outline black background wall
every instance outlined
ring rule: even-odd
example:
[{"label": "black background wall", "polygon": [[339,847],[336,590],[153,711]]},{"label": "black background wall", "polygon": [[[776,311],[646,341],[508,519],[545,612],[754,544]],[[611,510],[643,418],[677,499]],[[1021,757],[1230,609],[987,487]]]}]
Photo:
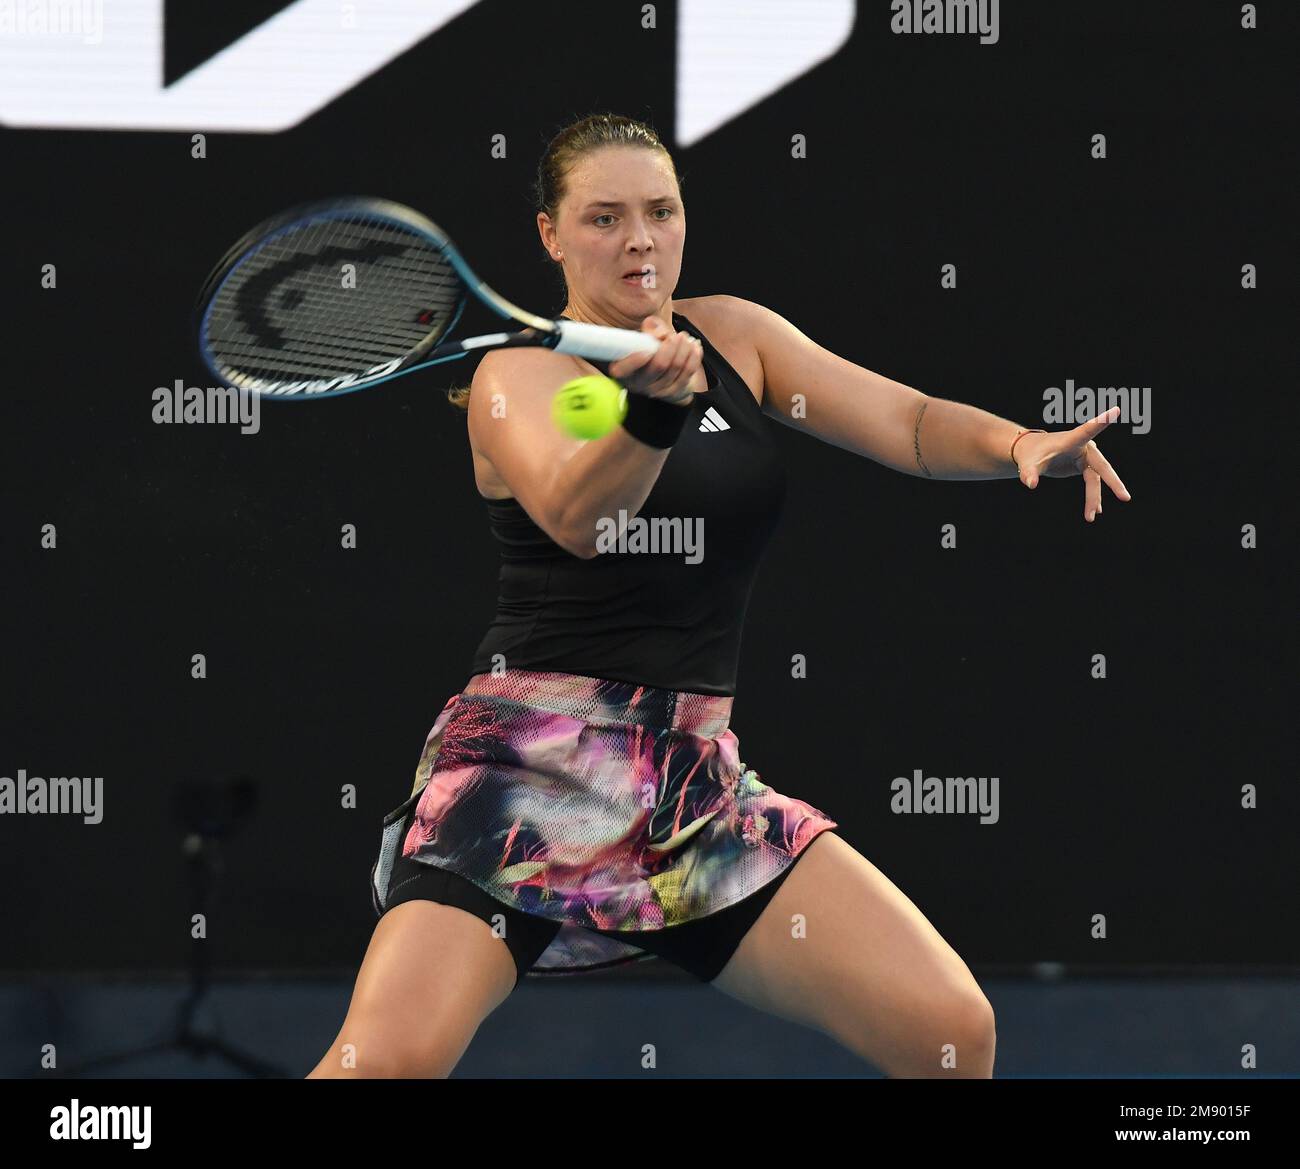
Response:
[{"label": "black background wall", "polygon": [[[689,233],[679,297],[728,292],[771,306],[832,351],[910,385],[1038,426],[1049,385],[1150,386],[1150,432],[1114,425],[1099,443],[1134,495],[1085,524],[1080,481],[937,483],[902,475],[772,423],[790,472],[791,494],[751,602],[732,728],[766,781],[833,814],[844,837],[893,879],[972,965],[1052,960],[1101,965],[1297,962],[1295,720],[1283,697],[1293,676],[1295,135],[1291,6],[1265,2],[1252,32],[1233,3],[1002,3],[1000,40],[891,34],[889,4],[860,0],[851,38],[834,57],[675,155],[685,177]],[[0,129],[3,187],[5,701],[0,774],[103,776],[105,818],[0,815],[0,969],[166,969],[186,962],[191,914],[172,795],[178,781],[248,773],[260,784],[259,813],[231,844],[208,935],[223,969],[354,968],[374,922],[367,883],[382,815],[405,797],[428,725],[466,678],[469,658],[494,609],[496,557],[473,482],[463,418],[438,392],[473,373],[464,362],[326,403],[268,405],[255,437],[231,427],[154,425],[154,387],[211,382],[195,353],[187,312],[203,274],[231,241],[262,217],[303,199],[345,192],[377,193],[423,209],[445,228],[492,287],[539,312],[561,308],[536,235],[528,187],[544,142],[571,118],[605,109],[647,119],[673,138],[675,5],[661,4],[653,31],[636,3],[536,5],[486,0],[297,127],[278,134],[209,133],[206,159],[192,158],[190,132]],[[1000,777],[1000,820],[890,812],[891,780],[924,773]],[[171,11],[172,72],[221,44],[220,18]],[[470,308],[466,327],[494,327],[487,310]],[[357,525],[358,549],[340,548],[342,524]],[[208,678],[191,679],[192,654],[207,655]],[[1259,809],[1242,809],[1242,785],[1257,785]],[[940,288],[942,264],[957,265],[958,287]],[[57,550],[41,549],[43,524],[57,525]],[[791,655],[807,655],[807,679],[791,678]],[[1108,940],[1089,935],[1096,913],[1107,915]],[[943,524],[956,525],[957,549],[940,548]],[[40,287],[44,264],[57,265],[57,289]],[[1092,158],[1093,134],[1107,135],[1108,158]],[[807,158],[791,158],[792,135],[806,135]],[[360,806],[339,807],[349,782]]]}]

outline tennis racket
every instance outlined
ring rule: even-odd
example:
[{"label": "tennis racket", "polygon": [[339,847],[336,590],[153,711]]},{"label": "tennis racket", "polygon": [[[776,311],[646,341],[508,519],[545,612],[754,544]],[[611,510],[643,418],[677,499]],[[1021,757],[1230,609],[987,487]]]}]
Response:
[{"label": "tennis racket", "polygon": [[[547,348],[587,359],[601,367],[632,353],[656,351],[660,342],[640,332],[534,315],[504,299],[475,275],[446,234],[427,217],[401,204],[377,198],[347,197],[300,205],[254,227],[225,256],[205,282],[196,307],[199,348],[207,368],[228,386],[276,399],[313,400],[354,392],[479,350],[527,346]],[[498,314],[527,327],[520,332],[496,332],[453,341],[446,339],[463,312],[470,292]]]}]

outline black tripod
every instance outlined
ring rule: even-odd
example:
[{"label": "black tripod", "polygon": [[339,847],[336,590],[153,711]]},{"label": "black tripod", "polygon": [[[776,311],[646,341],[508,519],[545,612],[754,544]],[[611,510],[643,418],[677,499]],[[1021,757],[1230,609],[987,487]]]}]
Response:
[{"label": "black tripod", "polygon": [[[234,834],[251,816],[257,801],[256,783],[245,775],[233,779],[181,784],[176,791],[175,810],[186,831],[182,845],[189,878],[192,905],[207,923],[224,868],[221,846],[224,839]],[[218,1035],[198,1028],[195,1020],[210,988],[211,944],[205,937],[191,940],[188,991],[178,1008],[170,1034],[157,1041],[72,1065],[54,1072],[56,1076],[74,1077],[166,1051],[179,1051],[201,1059],[216,1055],[254,1078],[287,1078],[289,1072],[228,1043]]]}]

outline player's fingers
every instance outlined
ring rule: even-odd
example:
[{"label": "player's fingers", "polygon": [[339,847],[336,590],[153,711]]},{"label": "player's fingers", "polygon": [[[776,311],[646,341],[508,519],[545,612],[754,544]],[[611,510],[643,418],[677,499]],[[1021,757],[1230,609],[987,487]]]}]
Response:
[{"label": "player's fingers", "polygon": [[670,368],[672,375],[679,379],[684,375],[688,376],[699,349],[698,343],[694,337],[688,334],[679,334],[678,338],[680,343]]},{"label": "player's fingers", "polygon": [[703,366],[703,346],[699,339],[692,337],[687,361],[683,373],[683,380],[689,382]]},{"label": "player's fingers", "polygon": [[656,350],[632,353],[608,366],[609,376],[622,380],[626,378],[633,379],[636,384],[653,380],[657,375],[657,367],[655,363],[662,357],[666,345],[668,330],[657,317],[647,317],[642,323],[641,331],[661,342]]},{"label": "player's fingers", "polygon": [[609,366],[609,375],[621,381],[631,390],[653,397],[671,397],[679,395],[682,386],[689,381],[693,369],[692,362],[697,362],[702,355],[702,344],[690,334],[674,332],[656,317],[649,317],[642,321],[642,330],[660,340],[660,344],[656,352],[631,355]]},{"label": "player's fingers", "polygon": [[647,368],[647,373],[657,382],[662,380],[670,374],[674,367],[681,359],[683,348],[680,333],[664,341],[660,346]]},{"label": "player's fingers", "polygon": [[679,334],[672,361],[661,380],[657,389],[661,396],[678,396],[688,383],[698,365],[699,345],[695,338],[687,334]]},{"label": "player's fingers", "polygon": [[610,376],[621,381],[629,380],[651,362],[657,354],[646,352],[637,352],[611,363],[608,368]]},{"label": "player's fingers", "polygon": [[1090,453],[1090,460],[1096,468],[1103,482],[1107,484],[1117,497],[1126,502],[1131,500],[1131,495],[1111,464],[1095,446]]}]

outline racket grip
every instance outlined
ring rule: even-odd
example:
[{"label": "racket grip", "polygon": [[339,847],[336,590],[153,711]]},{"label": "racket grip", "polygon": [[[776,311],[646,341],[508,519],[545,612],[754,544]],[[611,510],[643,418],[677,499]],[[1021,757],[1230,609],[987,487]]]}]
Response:
[{"label": "racket grip", "polygon": [[557,320],[556,324],[560,338],[553,348],[557,352],[571,354],[584,358],[615,361],[636,352],[654,353],[658,348],[659,342],[645,333],[580,322]]}]

